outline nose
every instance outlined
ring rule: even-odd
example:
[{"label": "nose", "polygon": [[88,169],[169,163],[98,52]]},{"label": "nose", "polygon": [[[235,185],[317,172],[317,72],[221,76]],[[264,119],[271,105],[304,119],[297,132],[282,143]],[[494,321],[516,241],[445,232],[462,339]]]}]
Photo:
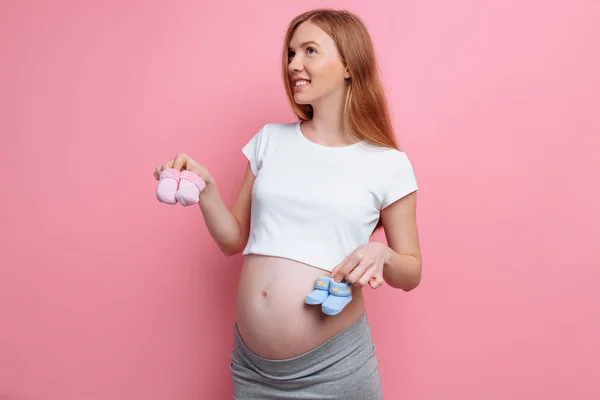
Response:
[{"label": "nose", "polygon": [[303,70],[303,66],[302,61],[300,56],[296,54],[297,55],[294,55],[289,63],[288,68],[289,73],[301,71]]}]

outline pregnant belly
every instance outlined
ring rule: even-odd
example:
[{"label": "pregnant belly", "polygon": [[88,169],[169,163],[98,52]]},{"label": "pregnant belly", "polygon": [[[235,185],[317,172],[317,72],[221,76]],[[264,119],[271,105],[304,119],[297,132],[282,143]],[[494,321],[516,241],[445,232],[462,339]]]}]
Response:
[{"label": "pregnant belly", "polygon": [[320,276],[330,276],[329,272],[292,260],[276,257],[249,255],[245,259],[240,278],[236,306],[236,321],[241,337],[249,348],[258,355],[270,359],[281,359],[290,358],[304,353],[323,343],[359,319],[364,309],[363,297],[360,288],[353,288],[353,299],[339,315],[331,316],[322,313],[320,306],[304,304],[305,298],[314,288],[316,278]]}]

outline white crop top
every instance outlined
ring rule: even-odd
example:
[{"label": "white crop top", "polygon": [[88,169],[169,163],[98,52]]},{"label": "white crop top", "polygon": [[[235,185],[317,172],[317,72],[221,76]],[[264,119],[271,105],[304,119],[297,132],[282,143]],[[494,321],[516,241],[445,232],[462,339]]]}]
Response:
[{"label": "white crop top", "polygon": [[374,146],[363,141],[344,147],[331,147],[320,145],[307,139],[302,133],[299,121],[294,123],[267,124],[241,149],[249,161],[252,171],[256,177],[252,191],[251,220],[249,239],[242,255],[257,254],[287,258],[329,271],[360,245],[368,242],[379,219],[380,210],[417,189],[413,168],[406,154],[395,149]]}]

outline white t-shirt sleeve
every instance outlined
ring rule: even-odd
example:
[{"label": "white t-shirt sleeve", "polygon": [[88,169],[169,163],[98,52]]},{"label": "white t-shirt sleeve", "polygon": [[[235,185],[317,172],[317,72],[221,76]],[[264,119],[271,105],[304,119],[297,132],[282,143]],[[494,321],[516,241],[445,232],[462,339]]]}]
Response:
[{"label": "white t-shirt sleeve", "polygon": [[390,162],[389,171],[391,171],[391,177],[388,178],[383,190],[381,209],[383,209],[387,207],[403,197],[417,190],[418,188],[412,164],[406,154],[402,152],[395,152],[394,156]]},{"label": "white t-shirt sleeve", "polygon": [[243,153],[249,161],[253,174],[256,176],[262,165],[262,161],[265,153],[268,142],[268,135],[266,131],[266,126],[263,126],[249,141],[242,149]]}]

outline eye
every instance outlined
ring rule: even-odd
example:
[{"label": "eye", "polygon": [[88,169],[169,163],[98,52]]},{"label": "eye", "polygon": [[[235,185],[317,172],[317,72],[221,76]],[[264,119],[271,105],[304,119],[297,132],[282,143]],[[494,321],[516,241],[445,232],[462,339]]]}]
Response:
[{"label": "eye", "polygon": [[308,47],[307,50],[308,54],[309,52],[309,55],[311,50],[315,52],[313,53],[316,54],[316,50],[312,47]]},{"label": "eye", "polygon": [[288,50],[288,58],[292,58],[295,54],[292,50]]}]

